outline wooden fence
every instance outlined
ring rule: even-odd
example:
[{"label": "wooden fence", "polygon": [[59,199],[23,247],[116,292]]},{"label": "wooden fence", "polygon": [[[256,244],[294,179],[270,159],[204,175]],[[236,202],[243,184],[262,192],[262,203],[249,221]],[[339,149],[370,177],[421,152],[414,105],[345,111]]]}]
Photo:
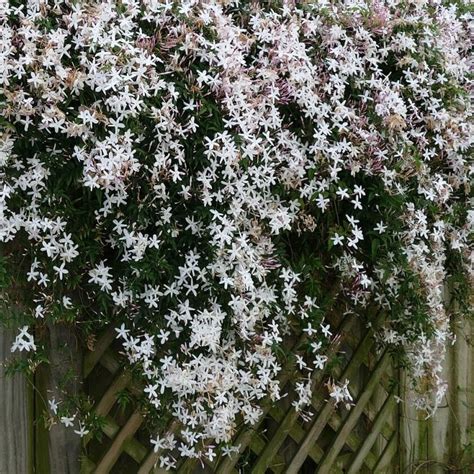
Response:
[{"label": "wooden fence", "polygon": [[[342,319],[333,317],[333,333],[340,334],[331,350],[344,354],[339,363],[332,366],[330,374],[316,374],[312,382],[315,389],[309,413],[297,413],[291,403],[294,397],[293,381],[296,368],[290,361],[281,373],[282,393],[289,393],[278,403],[263,403],[263,415],[255,426],[242,428],[236,434],[235,443],[240,446],[239,453],[232,457],[219,457],[212,462],[188,459],[176,468],[177,473],[253,473],[409,473],[474,472],[472,430],[474,418],[472,388],[473,372],[470,324],[457,327],[458,342],[449,352],[445,373],[450,383],[450,391],[444,405],[433,419],[425,420],[404,403],[397,403],[397,396],[403,398],[406,394],[404,375],[394,367],[389,353],[377,350],[371,329],[367,330],[353,315]],[[81,473],[103,473],[126,474],[165,473],[157,464],[159,453],[155,453],[149,443],[145,416],[138,401],[143,390],[123,363],[114,345],[115,332],[110,329],[99,337],[92,350],[85,355],[83,366],[84,388],[95,401],[95,412],[104,418],[102,440],[86,437],[83,441]],[[350,408],[335,407],[324,384],[330,375],[335,381],[349,379],[354,403]],[[44,457],[36,455],[34,466],[5,468],[0,458],[0,474],[21,474],[31,472],[56,474]],[[31,446],[31,437],[21,438],[25,444],[30,438],[30,452],[47,452],[47,431],[35,424],[35,446]],[[44,394],[36,393],[31,404],[37,413],[41,411]],[[176,430],[178,424],[172,423],[169,429]],[[121,403],[124,399],[130,400],[126,407]]]}]

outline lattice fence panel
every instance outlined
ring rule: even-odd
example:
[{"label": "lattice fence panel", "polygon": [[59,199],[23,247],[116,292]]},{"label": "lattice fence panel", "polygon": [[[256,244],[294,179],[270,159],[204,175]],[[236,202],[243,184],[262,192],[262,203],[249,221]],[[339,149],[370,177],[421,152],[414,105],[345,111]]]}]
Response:
[{"label": "lattice fence panel", "polygon": [[[190,459],[183,462],[176,470],[179,474],[204,473],[228,474],[233,473],[269,474],[289,473],[371,473],[397,472],[398,422],[398,408],[394,395],[398,392],[397,376],[388,353],[377,351],[372,329],[367,330],[355,316],[347,316],[341,319],[334,315],[331,322],[335,336],[331,351],[344,355],[339,364],[333,366],[330,374],[317,372],[312,380],[315,394],[309,408],[302,413],[297,413],[291,403],[295,396],[293,383],[296,370],[295,364],[289,361],[281,373],[280,382],[286,396],[278,403],[263,402],[263,415],[254,426],[241,429],[236,435],[235,444],[240,446],[239,453],[232,457],[217,458],[213,463]],[[157,466],[159,454],[154,452],[144,429],[146,418],[139,408],[122,410],[117,401],[125,393],[132,398],[139,398],[143,388],[136,383],[113,347],[114,332],[111,328],[102,335],[84,361],[84,376],[91,395],[97,400],[95,411],[105,419],[102,442],[86,437],[82,469],[84,473],[142,474],[167,472]],[[334,402],[328,399],[327,381],[329,374],[333,380],[351,380],[349,387],[354,400],[351,407],[335,407]],[[380,314],[373,318],[375,326],[383,318]],[[170,430],[177,430],[178,426],[174,421]],[[301,344],[303,336],[295,344]]]}]

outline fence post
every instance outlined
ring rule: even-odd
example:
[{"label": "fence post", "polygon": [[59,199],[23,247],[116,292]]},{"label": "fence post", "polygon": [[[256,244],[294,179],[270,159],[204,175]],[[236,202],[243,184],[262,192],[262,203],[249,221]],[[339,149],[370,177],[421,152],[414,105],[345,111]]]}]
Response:
[{"label": "fence post", "polygon": [[[414,472],[415,468],[417,473],[437,474],[452,470],[459,470],[459,472],[469,472],[474,466],[473,446],[474,420],[474,352],[472,347],[473,341],[473,325],[469,318],[452,318],[451,328],[456,337],[456,343],[448,348],[444,366],[443,376],[449,385],[445,404],[441,405],[434,416],[426,420],[423,413],[418,413],[407,401],[403,403],[400,420],[400,429],[402,449],[400,453],[403,472]],[[406,375],[402,375],[402,398],[408,400],[410,396]]]},{"label": "fence post", "polygon": [[6,373],[6,363],[11,357],[10,347],[15,337],[15,330],[0,326],[0,474],[20,474],[33,472],[33,451],[32,447],[33,433],[32,428],[33,424],[32,395],[32,389],[25,376],[20,373],[10,377]]}]

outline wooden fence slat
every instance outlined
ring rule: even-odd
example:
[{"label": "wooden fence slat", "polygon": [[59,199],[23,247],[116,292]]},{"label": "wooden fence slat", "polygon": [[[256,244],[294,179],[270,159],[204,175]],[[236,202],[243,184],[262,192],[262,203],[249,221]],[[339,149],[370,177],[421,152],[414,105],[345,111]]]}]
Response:
[{"label": "wooden fence slat", "polygon": [[[331,469],[331,473],[336,472],[335,469],[339,469],[338,472],[347,473],[347,467],[350,461],[353,456],[353,452],[341,452],[337,457],[333,466]],[[370,467],[367,462],[364,462],[365,466],[368,468],[370,473],[375,472]],[[374,461],[372,465],[374,466],[377,463]],[[364,472],[363,470],[358,472]]]},{"label": "wooden fence slat", "polygon": [[387,421],[391,414],[391,411],[396,404],[395,398],[392,391],[386,399],[382,408],[378,414],[370,431],[363,443],[353,457],[350,463],[348,474],[356,474],[359,472],[360,468],[369,454],[372,447],[380,433],[384,425]]},{"label": "wooden fence slat", "polygon": [[[105,368],[113,375],[117,374],[123,367],[123,364],[110,349],[107,349],[99,362],[99,363]],[[128,391],[133,395],[139,398],[143,395],[143,390],[144,386],[141,382],[137,380],[133,380],[127,387]]]},{"label": "wooden fence slat", "polygon": [[127,440],[126,440],[123,446],[123,451],[126,453],[139,464],[144,460],[147,454],[147,448],[136,439],[133,437]]},{"label": "wooden fence slat", "polygon": [[372,373],[364,391],[362,392],[357,401],[355,406],[352,408],[343,424],[330,448],[326,451],[325,456],[318,468],[318,473],[325,474],[329,472],[337,456],[343,447],[348,436],[356,425],[359,418],[362,413],[364,408],[369,401],[380,379],[390,360],[389,352],[385,352],[377,364],[376,368]]},{"label": "wooden fence slat", "polygon": [[149,452],[144,461],[140,466],[139,470],[138,470],[137,474],[149,474],[152,470],[157,462],[158,462],[160,454],[157,451],[156,454],[153,450]]},{"label": "wooden fence slat", "polygon": [[123,446],[135,433],[143,422],[143,416],[139,411],[135,411],[127,422],[114,439],[112,445],[102,458],[97,467],[95,474],[107,474],[120,456]]},{"label": "wooden fence slat", "polygon": [[137,473],[138,474],[149,474],[152,470],[159,459],[159,453],[156,453],[152,450],[153,451],[149,452],[143,463],[141,465]]},{"label": "wooden fence slat", "polygon": [[[47,398],[61,400],[70,397],[79,397],[82,391],[83,359],[81,345],[78,340],[75,326],[69,322],[54,322],[48,319],[46,323],[48,336],[46,344],[49,363],[47,367]],[[80,474],[80,465],[79,461],[82,450],[82,440],[73,430],[61,423],[55,423],[50,427],[48,440],[49,456],[49,472],[54,473]]]},{"label": "wooden fence slat", "polygon": [[250,447],[254,453],[259,454],[262,452],[265,446],[265,442],[262,438],[261,433],[257,432],[256,432],[249,446],[251,446]]},{"label": "wooden fence slat", "polygon": [[[0,453],[0,473],[4,474],[28,472],[29,462],[33,457],[30,441],[31,429],[29,413],[29,396],[28,392],[31,388],[27,383],[26,377],[22,374],[12,376],[6,375],[5,363],[11,356],[11,346],[15,338],[15,331],[0,326]],[[2,312],[7,310],[2,307]]]},{"label": "wooden fence slat", "polygon": [[33,406],[34,416],[31,417],[34,424],[34,466],[31,466],[39,473],[50,472],[49,451],[49,432],[41,416],[49,410],[47,401],[48,371],[46,366],[40,365],[36,370],[32,378],[32,383],[34,384],[33,399]]},{"label": "wooden fence slat", "polygon": [[297,474],[307,457],[312,445],[316,443],[316,441],[323,430],[334,408],[334,401],[329,401],[324,407],[316,418],[302,443],[300,445],[287,470],[287,474]]},{"label": "wooden fence slat", "polygon": [[334,409],[334,401],[328,401],[316,418],[302,443],[300,445],[297,452],[288,467],[287,474],[293,473],[296,474],[298,473],[307,456],[310,449],[316,442],[323,429],[326,425]]}]

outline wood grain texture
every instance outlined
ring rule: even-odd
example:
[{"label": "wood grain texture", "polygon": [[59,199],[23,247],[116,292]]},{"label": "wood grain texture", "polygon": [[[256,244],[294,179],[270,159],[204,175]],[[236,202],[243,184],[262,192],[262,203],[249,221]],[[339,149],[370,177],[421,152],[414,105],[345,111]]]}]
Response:
[{"label": "wood grain texture", "polygon": [[32,425],[29,412],[30,396],[26,378],[21,375],[7,376],[5,372],[5,364],[12,356],[10,350],[16,331],[0,327],[0,454],[0,474],[24,474],[30,471],[32,456],[30,439],[32,434]]},{"label": "wood grain texture", "polygon": [[[75,333],[74,326],[63,323],[48,324],[49,334],[49,359],[48,398],[53,397],[58,401],[70,396],[74,397],[80,393],[82,384],[82,352]],[[70,428],[58,423],[53,426],[49,433],[49,450],[50,474],[80,474],[81,438]]]}]

